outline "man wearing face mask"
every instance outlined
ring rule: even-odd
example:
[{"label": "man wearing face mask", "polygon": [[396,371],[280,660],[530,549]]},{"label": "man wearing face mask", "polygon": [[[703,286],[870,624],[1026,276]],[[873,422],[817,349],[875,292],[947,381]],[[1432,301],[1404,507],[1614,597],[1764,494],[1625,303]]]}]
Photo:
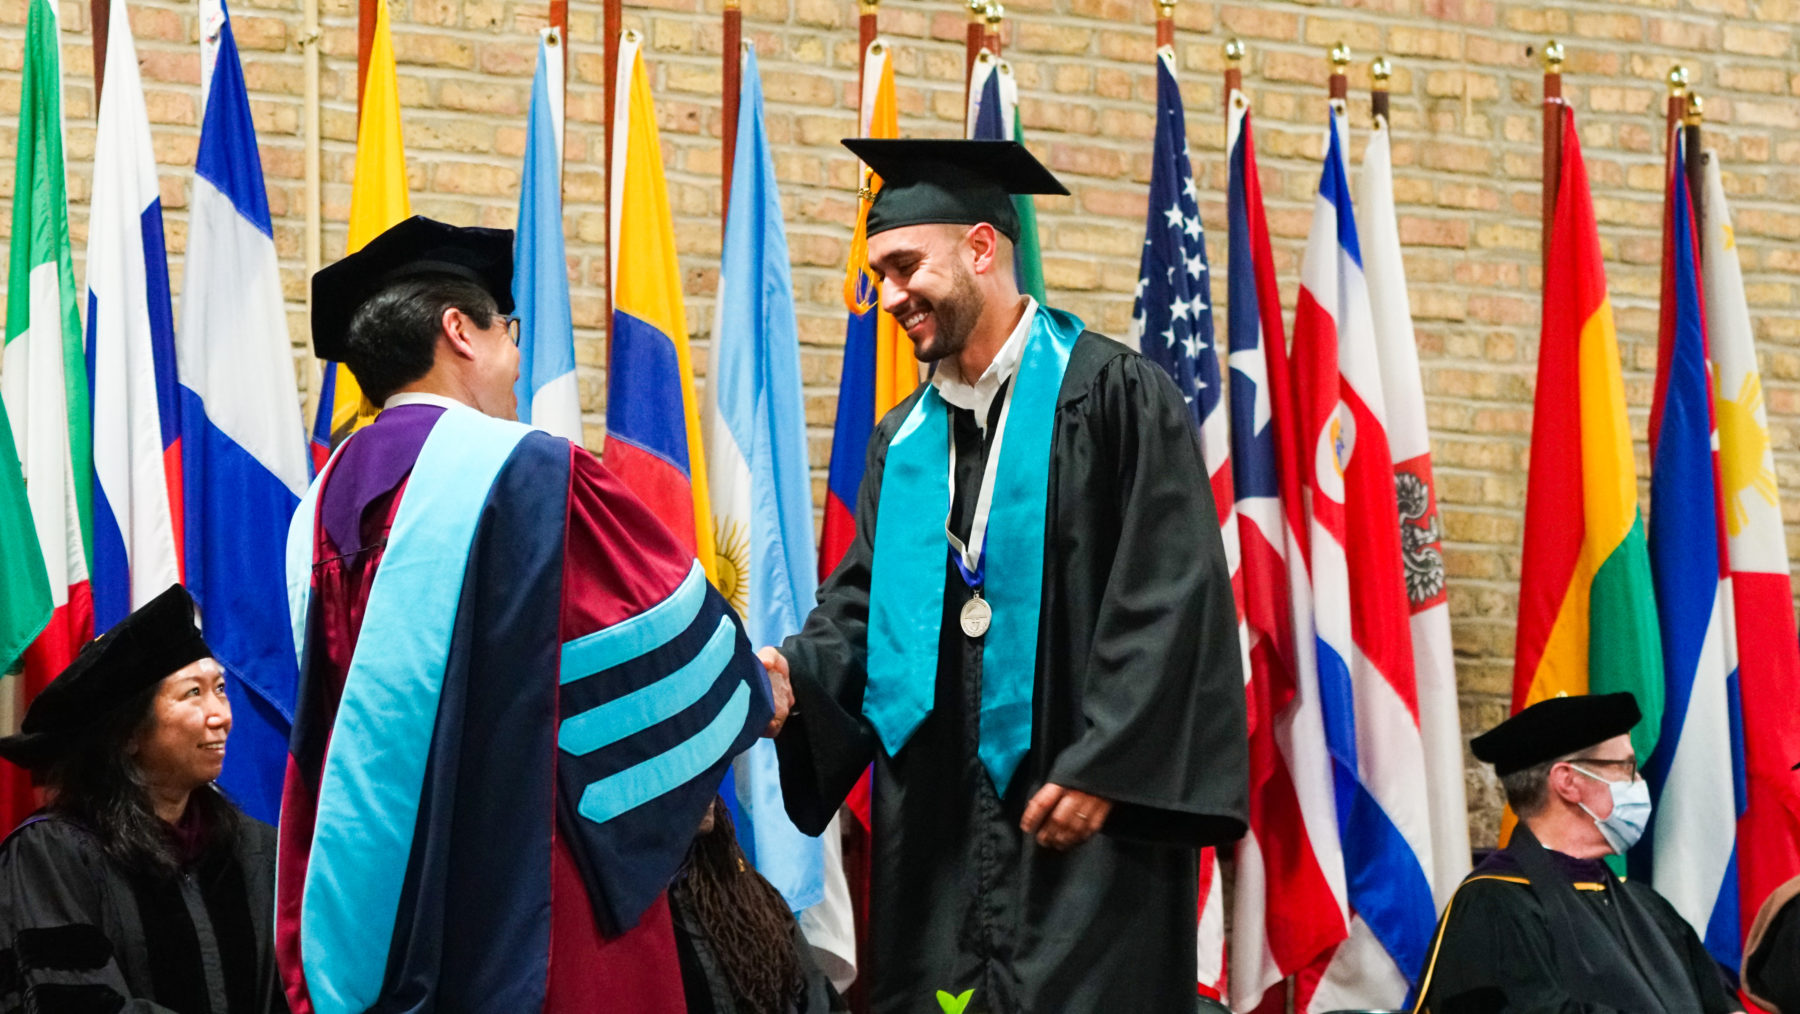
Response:
[{"label": "man wearing face mask", "polygon": [[1607,855],[1623,855],[1642,835],[1652,811],[1647,785],[1640,776],[1628,733],[1642,717],[1631,693],[1552,698],[1533,705],[1470,742],[1476,758],[1494,765],[1518,821],[1509,843],[1474,869],[1447,904],[1421,982],[1416,1011],[1437,1014],[1492,1014],[1529,1011],[1535,1014],[1687,1014],[1741,1010],[1692,927],[1649,885],[1619,879],[1603,860]]}]

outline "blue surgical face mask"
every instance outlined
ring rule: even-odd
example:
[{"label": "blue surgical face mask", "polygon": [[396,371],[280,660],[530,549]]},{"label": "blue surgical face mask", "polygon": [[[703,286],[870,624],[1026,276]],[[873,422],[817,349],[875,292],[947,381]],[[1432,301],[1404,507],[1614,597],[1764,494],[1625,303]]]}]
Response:
[{"label": "blue surgical face mask", "polygon": [[1598,818],[1583,804],[1577,804],[1590,816],[1614,853],[1622,855],[1640,839],[1647,827],[1652,808],[1647,782],[1638,777],[1625,782],[1612,782],[1584,769],[1579,765],[1571,763],[1572,768],[1584,775],[1607,785],[1612,799],[1612,810],[1606,819]]}]

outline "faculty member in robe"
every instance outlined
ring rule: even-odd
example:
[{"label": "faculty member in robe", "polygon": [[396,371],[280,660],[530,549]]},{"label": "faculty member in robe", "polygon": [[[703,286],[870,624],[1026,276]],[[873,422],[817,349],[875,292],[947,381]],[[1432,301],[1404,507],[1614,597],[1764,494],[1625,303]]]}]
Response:
[{"label": "faculty member in robe", "polygon": [[290,531],[288,577],[301,670],[281,824],[276,953],[293,1006],[320,1012],[405,1009],[518,1014],[605,1009],[651,1014],[683,1014],[682,982],[665,894],[731,759],[771,725],[780,709],[732,610],[672,534],[583,447],[514,422],[519,355],[512,299],[512,234],[411,218],[314,277],[313,346],[322,357],[343,362],[381,414],[340,446],[302,502]]},{"label": "faculty member in robe", "polygon": [[1194,1009],[1198,849],[1233,841],[1245,831],[1247,747],[1242,674],[1230,577],[1191,411],[1161,368],[1062,311],[1021,295],[1014,278],[1015,194],[1068,192],[1024,147],[1009,141],[846,140],[883,182],[867,213],[868,265],[880,279],[882,306],[898,319],[933,378],[881,421],[869,445],[853,543],[800,633],[763,658],[792,684],[796,711],[777,741],[788,810],[802,830],[818,833],[872,761],[871,1008],[878,1014],[933,1010],[937,991],[969,997],[970,1014],[1184,1011]]},{"label": "faculty member in robe", "polygon": [[1650,821],[1651,802],[1628,735],[1642,716],[1631,693],[1556,697],[1534,704],[1472,741],[1474,756],[1494,766],[1518,821],[1507,847],[1492,854],[1465,879],[1446,906],[1421,982],[1416,1010],[1433,1014],[1613,1014],[1710,1014],[1741,1009],[1693,928],[1649,885],[1616,877],[1603,858],[1626,853]]},{"label": "faculty member in robe", "polygon": [[0,847],[0,1010],[36,1012],[126,1011],[130,1014],[254,1014],[286,1010],[275,969],[272,927],[275,829],[241,813],[213,784],[222,767],[232,722],[224,673],[196,628],[194,606],[185,588],[175,584],[84,647],[75,660],[33,700],[18,734],[0,739],[0,755],[29,769],[48,795],[47,806],[15,828]]},{"label": "faculty member in robe", "polygon": [[1746,941],[1742,977],[1743,993],[1759,1008],[1779,1014],[1800,1014],[1800,876],[1781,884],[1761,905]]}]

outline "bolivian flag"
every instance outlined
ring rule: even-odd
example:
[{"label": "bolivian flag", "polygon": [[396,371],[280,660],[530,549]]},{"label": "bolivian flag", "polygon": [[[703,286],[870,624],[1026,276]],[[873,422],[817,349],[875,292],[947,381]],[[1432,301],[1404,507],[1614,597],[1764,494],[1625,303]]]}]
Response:
[{"label": "bolivian flag", "polygon": [[[345,255],[352,254],[394,225],[411,216],[407,176],[401,130],[396,68],[387,3],[376,3],[376,20],[361,105]],[[324,362],[310,446],[315,468],[322,468],[332,449],[351,433],[373,420],[379,407],[369,404],[352,374],[339,363]]]},{"label": "bolivian flag", "polygon": [[681,283],[654,108],[638,32],[623,32],[619,54],[611,172],[611,252],[612,306],[604,462],[695,554],[711,578],[717,579],[712,526]]},{"label": "bolivian flag", "polygon": [[1629,691],[1635,694],[1644,717],[1631,736],[1639,759],[1650,757],[1660,725],[1663,699],[1661,646],[1615,331],[1589,189],[1571,109],[1564,108],[1560,184],[1546,267],[1541,339],[1531,448],[1515,665],[1513,711],[1557,695]]}]

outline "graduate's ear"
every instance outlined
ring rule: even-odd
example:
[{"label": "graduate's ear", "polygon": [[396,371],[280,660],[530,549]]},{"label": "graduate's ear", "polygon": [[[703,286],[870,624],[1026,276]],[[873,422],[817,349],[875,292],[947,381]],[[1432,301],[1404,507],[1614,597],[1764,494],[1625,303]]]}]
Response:
[{"label": "graduate's ear", "polygon": [[1571,804],[1578,804],[1582,801],[1584,787],[1581,783],[1582,775],[1574,769],[1572,764],[1561,762],[1552,766],[1547,777],[1547,788],[1549,795]]},{"label": "graduate's ear", "polygon": [[990,223],[979,223],[969,228],[965,237],[972,254],[973,262],[971,266],[974,273],[978,275],[984,274],[993,269],[1000,259],[1002,237]]},{"label": "graduate's ear", "polygon": [[442,339],[446,342],[454,355],[468,361],[475,361],[477,357],[473,341],[474,323],[467,315],[455,307],[451,307],[444,310],[440,323]]}]

